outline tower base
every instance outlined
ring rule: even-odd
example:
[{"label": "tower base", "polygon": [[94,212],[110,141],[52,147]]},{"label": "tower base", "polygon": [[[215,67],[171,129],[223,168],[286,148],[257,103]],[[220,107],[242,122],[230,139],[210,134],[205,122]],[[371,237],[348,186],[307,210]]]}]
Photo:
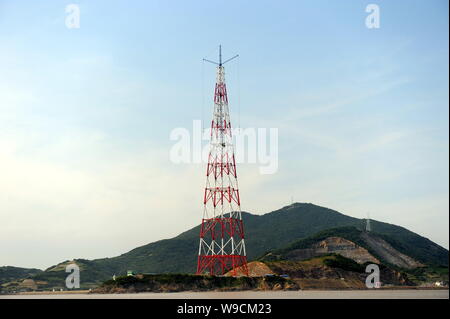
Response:
[{"label": "tower base", "polygon": [[226,273],[231,271],[231,275],[235,276],[239,275],[248,276],[247,260],[246,256],[236,255],[198,255],[198,261],[197,274],[209,273],[209,275],[225,275]]}]

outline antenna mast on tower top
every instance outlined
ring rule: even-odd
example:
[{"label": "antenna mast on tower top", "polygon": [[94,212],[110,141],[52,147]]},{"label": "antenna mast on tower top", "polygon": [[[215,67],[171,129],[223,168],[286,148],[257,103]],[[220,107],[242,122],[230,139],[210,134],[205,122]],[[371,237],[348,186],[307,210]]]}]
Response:
[{"label": "antenna mast on tower top", "polygon": [[203,59],[203,60],[210,63],[220,66],[222,66],[226,63],[236,58],[237,57],[239,57],[239,55],[236,55],[228,59],[224,62],[222,64],[222,54],[221,45],[219,45],[219,62],[211,61],[213,60]]}]

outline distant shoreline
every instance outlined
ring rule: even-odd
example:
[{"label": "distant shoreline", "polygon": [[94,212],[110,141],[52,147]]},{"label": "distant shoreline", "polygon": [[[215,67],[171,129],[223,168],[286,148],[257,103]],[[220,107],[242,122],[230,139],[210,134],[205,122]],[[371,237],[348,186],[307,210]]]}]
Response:
[{"label": "distant shoreline", "polygon": [[59,292],[37,292],[19,293],[7,295],[0,295],[0,299],[449,299],[449,290],[441,288],[429,288],[427,289],[384,289],[350,290],[305,290],[275,291],[271,290],[265,291],[248,290],[244,291],[211,291],[195,292],[191,291],[179,292],[171,292],[151,293],[147,292],[135,293],[107,294],[90,293],[85,290]]},{"label": "distant shoreline", "polygon": [[336,292],[355,291],[359,292],[370,291],[412,291],[449,290],[449,287],[428,287],[406,286],[398,286],[394,287],[383,287],[376,289],[357,289],[353,288],[345,289],[320,289],[322,288],[313,289],[315,288],[295,290],[262,290],[258,289],[240,290],[222,290],[224,291],[216,290],[200,290],[202,291],[189,290],[173,292],[161,292],[157,291],[151,292],[136,292],[114,293],[104,292],[103,294],[96,291],[84,290],[49,291],[36,291],[12,293],[4,294],[0,294],[0,299],[2,296],[21,295],[64,295],[79,294],[102,295],[114,295],[137,294],[146,294],[144,293],[158,294],[197,293],[233,293],[258,292],[262,293],[267,292],[271,292],[298,291],[306,292],[310,291],[317,292]]}]

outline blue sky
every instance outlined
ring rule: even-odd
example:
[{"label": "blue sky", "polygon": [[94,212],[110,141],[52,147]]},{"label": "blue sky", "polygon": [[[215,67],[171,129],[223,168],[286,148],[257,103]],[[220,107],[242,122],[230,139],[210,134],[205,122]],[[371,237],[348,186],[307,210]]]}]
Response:
[{"label": "blue sky", "polygon": [[[191,128],[193,119],[210,120],[215,67],[201,63],[204,56],[214,60],[220,43],[226,57],[239,53],[240,59],[226,66],[232,122],[243,127],[274,127],[279,129],[279,171],[272,175],[260,175],[256,165],[244,164],[239,167],[243,210],[262,214],[296,201],[313,203],[335,209],[352,216],[363,218],[369,213],[372,218],[404,226],[448,248],[449,185],[448,158],[448,1],[132,1],[22,1],[0,0],[0,217],[2,221],[0,236],[0,264],[44,268],[66,259],[113,256],[152,241],[173,236],[200,221],[204,166],[200,164],[175,165],[168,160],[170,131],[177,127]],[[81,10],[79,30],[65,28],[66,4],[77,3]],[[366,7],[370,2],[380,5],[380,29],[369,29],[365,27]]]}]

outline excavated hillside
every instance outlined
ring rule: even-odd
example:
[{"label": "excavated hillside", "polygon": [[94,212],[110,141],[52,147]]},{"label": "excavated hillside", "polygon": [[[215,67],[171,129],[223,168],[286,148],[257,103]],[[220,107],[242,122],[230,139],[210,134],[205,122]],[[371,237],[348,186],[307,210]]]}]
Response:
[{"label": "excavated hillside", "polygon": [[328,254],[338,254],[344,257],[349,258],[360,264],[371,263],[381,264],[381,263],[404,269],[413,269],[426,266],[425,265],[396,249],[378,234],[365,232],[352,227],[344,227],[334,229],[326,230],[308,238],[297,241],[282,249],[272,251],[264,255],[261,259],[262,261],[289,260],[299,261],[321,256]]},{"label": "excavated hillside", "polygon": [[424,267],[425,265],[402,253],[395,249],[391,245],[381,238],[375,235],[366,232],[362,232],[361,237],[374,252],[375,253],[390,264],[403,268],[408,269],[412,269],[420,267]]},{"label": "excavated hillside", "polygon": [[361,264],[368,262],[380,264],[380,261],[369,253],[365,248],[359,246],[353,242],[341,237],[329,237],[316,243],[312,244],[310,248],[298,249],[294,249],[286,254],[287,259],[292,260],[303,260],[332,253],[335,253],[351,259]]},{"label": "excavated hillside", "polygon": [[[366,289],[365,281],[368,274],[365,271],[365,266],[358,263],[352,259],[340,255],[333,254],[304,260],[290,260],[266,262],[255,261],[248,264],[249,277],[259,277],[282,276],[287,277],[301,289]],[[384,286],[412,286],[414,285],[405,274],[381,265],[380,268],[380,277]],[[237,276],[245,276],[241,268],[237,272]],[[339,240],[341,244],[349,245],[351,244]],[[225,275],[231,277],[231,271]],[[370,253],[366,256],[370,259]]]},{"label": "excavated hillside", "polygon": [[[298,284],[301,289],[366,289],[365,281],[368,274],[365,271],[365,267],[348,258],[337,255],[329,255],[327,256],[317,257],[309,260],[299,261],[283,261],[267,262],[266,265],[275,275],[287,275],[293,281]],[[384,286],[410,286],[414,285],[405,274],[381,265],[380,270],[380,278]],[[251,262],[249,267],[252,267]]]}]

